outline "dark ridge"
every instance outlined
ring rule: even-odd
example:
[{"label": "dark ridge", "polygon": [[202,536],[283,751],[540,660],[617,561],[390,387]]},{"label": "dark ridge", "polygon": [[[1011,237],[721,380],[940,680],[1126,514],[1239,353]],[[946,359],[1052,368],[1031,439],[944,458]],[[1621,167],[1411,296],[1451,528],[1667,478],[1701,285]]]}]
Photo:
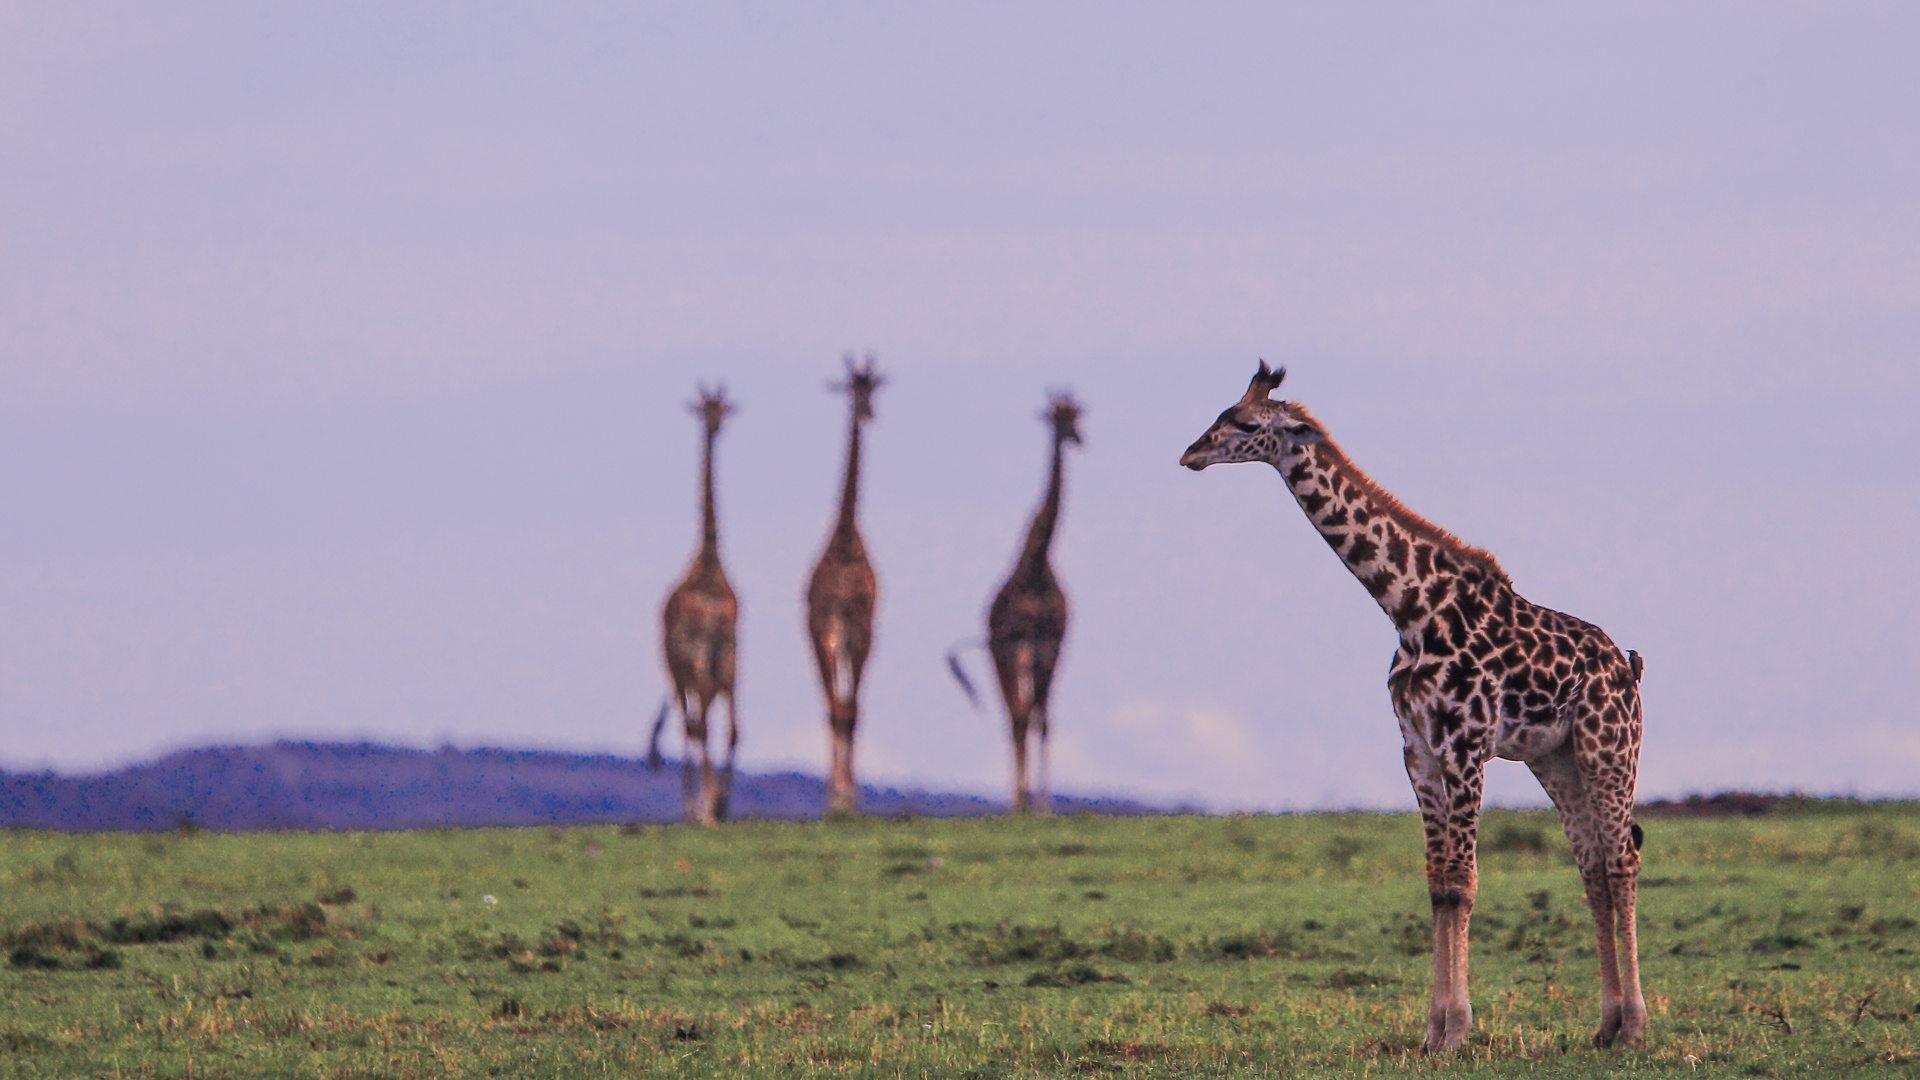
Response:
[{"label": "dark ridge", "polygon": [[[85,831],[154,831],[186,826],[223,831],[292,830],[365,830],[679,821],[683,801],[677,762],[651,773],[640,759],[545,751],[404,749],[369,743],[282,742],[262,747],[216,747],[182,751],[103,775],[82,777],[0,772],[0,827]],[[825,781],[799,772],[736,775],[730,805],[735,818],[815,819],[826,812]],[[980,796],[864,786],[861,805],[869,814],[950,817],[1004,813],[1007,804]],[[1128,800],[1055,796],[1055,812],[1130,815],[1162,812],[1159,808]]]},{"label": "dark ridge", "polygon": [[1816,798],[1798,794],[1787,795],[1731,791],[1709,795],[1691,794],[1680,800],[1659,799],[1640,804],[1638,808],[1639,813],[1656,816],[1729,817],[1754,817],[1777,811],[1807,810],[1818,804],[1855,801],[1850,799]]}]

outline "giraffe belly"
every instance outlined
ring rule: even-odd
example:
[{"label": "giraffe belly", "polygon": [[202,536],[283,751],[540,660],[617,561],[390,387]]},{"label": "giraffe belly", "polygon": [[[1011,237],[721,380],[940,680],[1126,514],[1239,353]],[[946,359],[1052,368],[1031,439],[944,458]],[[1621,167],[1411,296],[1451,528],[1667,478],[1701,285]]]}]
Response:
[{"label": "giraffe belly", "polygon": [[1530,721],[1524,717],[1503,717],[1498,727],[1495,746],[1495,755],[1506,760],[1527,761],[1543,757],[1565,742],[1570,732],[1570,721],[1561,714],[1545,721]]}]

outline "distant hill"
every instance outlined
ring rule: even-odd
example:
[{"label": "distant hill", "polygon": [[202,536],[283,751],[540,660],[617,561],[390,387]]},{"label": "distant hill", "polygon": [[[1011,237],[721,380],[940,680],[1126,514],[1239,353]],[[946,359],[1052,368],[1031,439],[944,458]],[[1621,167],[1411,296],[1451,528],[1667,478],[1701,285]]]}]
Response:
[{"label": "distant hill", "polygon": [[[107,774],[84,777],[0,772],[0,827],[32,827],[74,831],[170,829],[184,823],[219,831],[382,829],[679,821],[682,812],[678,763],[650,773],[640,760],[613,756],[493,749],[415,751],[368,743],[281,742],[262,747],[216,747],[183,751]],[[817,819],[826,807],[825,783],[812,775],[791,773],[740,774],[734,780],[731,817]],[[977,796],[864,786],[863,807],[873,815],[908,813],[939,817],[1001,813],[1007,804]],[[1158,812],[1158,808],[1126,800],[1055,797],[1056,811],[1130,815]]]}]

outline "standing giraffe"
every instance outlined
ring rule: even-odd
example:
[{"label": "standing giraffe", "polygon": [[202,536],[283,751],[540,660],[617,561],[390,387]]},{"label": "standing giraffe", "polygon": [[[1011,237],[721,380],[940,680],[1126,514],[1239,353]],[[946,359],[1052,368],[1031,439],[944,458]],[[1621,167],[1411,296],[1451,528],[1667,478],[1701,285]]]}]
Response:
[{"label": "standing giraffe", "polygon": [[[692,410],[704,426],[702,466],[702,540],[688,573],[667,598],[663,612],[663,647],[689,750],[697,746],[699,762],[696,777],[690,752],[682,755],[682,778],[686,817],[710,826],[724,817],[739,736],[735,692],[735,632],[739,606],[720,564],[714,486],[713,454],[717,433],[733,406],[726,400],[724,388],[710,391],[702,387]],[[720,776],[716,778],[708,746],[708,720],[716,698],[726,696],[728,715],[727,757]]]},{"label": "standing giraffe", "polygon": [[1641,829],[1631,818],[1642,723],[1638,653],[1623,654],[1599,627],[1521,599],[1496,560],[1407,509],[1355,467],[1301,403],[1269,399],[1286,374],[1261,363],[1245,395],[1184,452],[1180,463],[1196,471],[1215,463],[1257,461],[1273,464],[1314,526],[1391,619],[1400,640],[1387,680],[1403,737],[1405,765],[1422,814],[1433,920],[1433,964],[1426,1053],[1463,1046],[1473,1022],[1468,990],[1468,930],[1477,885],[1476,836],[1485,764],[1494,756],[1525,762],[1553,800],[1573,849],[1596,927],[1601,986],[1601,1021],[1595,1045],[1639,1039],[1648,1017],[1638,977],[1635,912]]},{"label": "standing giraffe", "polygon": [[[1081,409],[1069,393],[1050,394],[1050,408],[1043,416],[1052,426],[1051,472],[1046,493],[1032,521],[1015,568],[993,600],[988,615],[988,645],[1010,721],[1013,746],[1014,809],[1017,813],[1050,812],[1048,695],[1067,625],[1067,602],[1050,565],[1048,554],[1060,509],[1063,480],[1064,445],[1082,443],[1076,424]],[[1037,794],[1028,788],[1028,731],[1037,734],[1040,754]]]},{"label": "standing giraffe", "polygon": [[811,577],[807,594],[808,626],[827,702],[831,749],[828,811],[831,815],[859,813],[859,794],[853,771],[854,734],[858,718],[858,693],[864,667],[871,647],[877,584],[856,523],[862,425],[874,417],[870,399],[883,380],[877,371],[875,359],[870,353],[862,365],[847,355],[848,381],[834,386],[849,393],[851,407],[845,471],[837,522]]}]

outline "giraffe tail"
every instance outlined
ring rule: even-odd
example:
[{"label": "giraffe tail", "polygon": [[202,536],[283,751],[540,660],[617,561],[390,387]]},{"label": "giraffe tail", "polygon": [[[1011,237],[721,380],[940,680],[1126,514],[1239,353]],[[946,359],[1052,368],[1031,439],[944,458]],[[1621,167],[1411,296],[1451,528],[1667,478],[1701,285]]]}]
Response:
[{"label": "giraffe tail", "polygon": [[961,652],[966,649],[979,647],[979,642],[967,642],[953,647],[946,653],[946,662],[949,670],[976,711],[980,709],[979,695],[974,684],[967,674],[961,660]]},{"label": "giraffe tail", "polygon": [[649,749],[646,759],[646,766],[649,772],[657,772],[664,766],[664,758],[660,750],[660,739],[671,712],[671,696],[663,701],[656,719],[652,727],[649,743]]}]

